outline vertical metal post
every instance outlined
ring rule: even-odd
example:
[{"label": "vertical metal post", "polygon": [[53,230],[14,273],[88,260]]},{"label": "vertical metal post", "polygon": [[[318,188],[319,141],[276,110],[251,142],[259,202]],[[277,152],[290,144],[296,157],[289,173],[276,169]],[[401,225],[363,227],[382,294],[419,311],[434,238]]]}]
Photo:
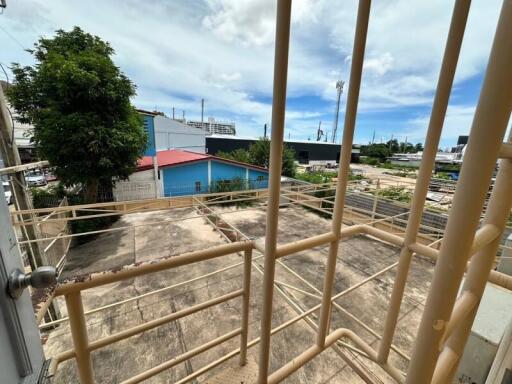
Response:
[{"label": "vertical metal post", "polygon": [[286,99],[289,41],[290,34],[291,0],[278,0],[277,6],[274,72],[273,103],[272,110],[270,164],[267,211],[266,218],[266,228],[264,262],[263,291],[263,305],[262,309],[258,383],[266,384],[268,379],[271,327],[273,292],[275,272],[275,255],[277,239],[279,203],[280,197],[280,186],[282,163],[283,141]]},{"label": "vertical metal post", "polygon": [[457,0],[455,4],[440,73],[435,97],[433,105],[422,158],[406,229],[404,244],[401,251],[386,319],[383,336],[379,346],[378,361],[383,364],[387,361],[399,313],[408,273],[410,266],[412,255],[409,245],[415,242],[420,224],[433,168],[450,95],[467,19],[471,2],[467,0]]},{"label": "vertical metal post", "polygon": [[247,360],[247,351],[248,333],[249,315],[250,293],[251,276],[252,254],[252,249],[249,249],[244,252],[243,277],[243,288],[242,305],[241,326],[242,330],[241,335],[240,358],[240,365],[242,366],[246,364]]},{"label": "vertical metal post", "polygon": [[65,297],[74,348],[79,375],[80,384],[93,384],[94,382],[93,368],[88,343],[88,338],[84,313],[84,310],[80,292],[74,292],[66,295]]},{"label": "vertical metal post", "polygon": [[[500,166],[493,191],[490,199],[482,225],[491,224],[497,226],[500,230],[500,235],[493,241],[473,256],[464,283],[461,294],[468,291],[480,298],[482,297],[501,239],[512,205],[512,159],[504,159],[500,161]],[[459,357],[462,356],[478,307],[478,304],[464,320],[459,323],[453,333],[448,339],[446,344],[449,349],[454,351]],[[456,363],[454,369],[448,374],[447,381],[449,381],[454,373],[457,365]],[[509,136],[509,142],[512,142],[512,131]]]},{"label": "vertical metal post", "polygon": [[439,354],[439,343],[451,314],[459,286],[466,264],[492,175],[510,115],[512,104],[512,66],[512,0],[504,0],[478,104],[476,109],[469,140],[445,233],[430,290],[425,307],[407,376],[407,384],[430,383]]},{"label": "vertical metal post", "polygon": [[375,216],[377,212],[378,201],[378,197],[380,190],[380,179],[377,179],[377,183],[376,187],[372,209],[372,214],[371,219],[372,223],[375,219]]},{"label": "vertical metal post", "polygon": [[[331,230],[338,238],[341,228],[343,215],[343,211],[348,178],[357,110],[361,80],[370,10],[371,0],[360,0],[358,10],[351,67],[349,87],[346,110],[338,176]],[[331,297],[334,280],[339,241],[337,238],[336,240],[330,243],[327,263],[324,281],[322,300],[317,338],[317,345],[323,347],[325,343],[325,338],[328,332],[331,310]]]}]

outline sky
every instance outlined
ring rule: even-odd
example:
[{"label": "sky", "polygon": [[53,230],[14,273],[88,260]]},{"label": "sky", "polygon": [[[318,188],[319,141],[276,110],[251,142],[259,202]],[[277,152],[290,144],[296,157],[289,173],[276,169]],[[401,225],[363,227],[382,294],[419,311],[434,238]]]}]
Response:
[{"label": "sky", "polygon": [[[270,123],[271,114],[276,0],[145,0],[94,0],[7,0],[7,7],[0,16],[0,63],[7,67],[13,62],[33,65],[33,57],[22,48],[30,48],[40,36],[51,37],[57,29],[71,30],[75,25],[110,42],[115,51],[114,61],[137,86],[137,94],[132,103],[138,108],[163,111],[169,116],[174,106],[179,117],[184,109],[187,119],[200,119],[201,99],[205,98],[205,117],[236,122],[237,134],[244,136],[262,136],[264,123]],[[454,2],[443,0],[374,0],[372,4],[355,136],[355,143],[366,144],[374,138],[376,143],[392,138],[415,143],[424,141]],[[341,101],[337,143],[341,140],[357,8],[357,0],[294,0],[292,18],[285,130],[286,139],[315,140],[319,121],[331,140],[336,104],[336,80],[346,81]],[[473,0],[441,140],[441,148],[454,146],[458,136],[468,134],[481,86],[501,5],[499,0]]]}]

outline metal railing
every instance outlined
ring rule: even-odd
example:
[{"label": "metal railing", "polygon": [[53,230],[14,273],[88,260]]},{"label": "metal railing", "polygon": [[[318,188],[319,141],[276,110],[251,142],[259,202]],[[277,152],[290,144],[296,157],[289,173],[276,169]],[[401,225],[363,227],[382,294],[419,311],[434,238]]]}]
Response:
[{"label": "metal railing", "polygon": [[[91,352],[114,343],[227,301],[240,297],[242,298],[242,306],[241,327],[225,334],[156,366],[122,382],[124,384],[138,383],[235,337],[240,335],[240,364],[245,365],[247,347],[252,247],[251,242],[238,242],[230,244],[222,245],[205,250],[193,252],[133,266],[128,266],[118,271],[113,271],[95,274],[85,277],[78,277],[66,283],[59,284],[54,293],[54,297],[64,296],[66,304],[73,343],[73,349],[61,353],[53,358],[50,368],[50,374],[54,373],[59,363],[75,357],[81,384],[95,383],[91,356]],[[89,341],[81,292],[85,290],[124,280],[216,258],[232,254],[239,252],[244,252],[242,289],[238,290],[158,318],[94,341]]]},{"label": "metal railing", "polygon": [[[505,0],[502,9],[461,172],[441,249],[436,254],[437,259],[434,277],[428,297],[407,375],[392,376],[399,382],[414,383],[443,383],[451,381],[468,336],[478,305],[467,297],[481,298],[488,277],[492,275],[491,269],[512,203],[512,167],[508,144],[502,144],[512,106],[512,88],[502,86],[512,83],[512,1]],[[404,238],[398,237],[402,248],[382,338],[378,351],[364,345],[352,331],[341,328],[329,334],[332,304],[331,299],[349,168],[350,152],[353,141],[370,11],[371,0],[360,0],[357,18],[341,153],[335,200],[332,211],[332,231],[327,264],[316,344],[270,375],[269,366],[272,306],[277,250],[278,207],[280,195],[280,185],[277,178],[281,171],[291,14],[291,0],[280,0],[277,7],[276,46],[275,53],[269,195],[267,213],[267,229],[264,249],[265,267],[258,382],[262,384],[279,382],[308,362],[340,338],[348,337],[390,374],[388,358],[414,249],[422,251],[416,240],[451,90],[470,5],[470,0],[456,0],[428,130],[426,142]],[[498,156],[503,158],[481,230],[475,234]],[[456,312],[452,314],[459,285],[466,268],[468,272],[463,288],[463,295],[458,303]],[[440,340],[447,339],[440,354]],[[468,266],[467,262],[474,251],[473,256]],[[390,242],[393,235],[387,235]]]}]

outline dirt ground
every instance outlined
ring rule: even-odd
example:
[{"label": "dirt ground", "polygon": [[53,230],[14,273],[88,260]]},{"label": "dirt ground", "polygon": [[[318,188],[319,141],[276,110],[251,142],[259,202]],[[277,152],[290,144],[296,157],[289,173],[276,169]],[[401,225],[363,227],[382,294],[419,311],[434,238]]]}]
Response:
[{"label": "dirt ground", "polygon": [[[104,234],[89,242],[71,249],[63,277],[102,270],[151,259],[210,247],[227,241],[202,218],[186,219],[197,214],[189,208],[124,215],[113,227],[156,222],[153,226],[138,226],[132,229]],[[117,383],[174,357],[240,326],[241,298],[232,300],[93,352],[93,361],[96,383]],[[127,328],[205,301],[241,288],[242,265],[221,273],[116,307],[87,316],[89,340],[95,340]],[[378,339],[365,329],[364,325],[381,334],[395,270],[391,270],[338,300],[344,311],[333,309],[331,329],[346,327],[354,330],[367,342],[377,347]],[[84,291],[82,295],[85,311],[187,280],[242,261],[242,256],[234,254],[223,257]],[[358,236],[341,242],[336,272],[335,293],[350,287],[398,260],[398,248],[369,237]],[[417,257],[413,262],[394,343],[406,353],[410,355],[433,269],[429,261]],[[276,268],[276,280],[319,296],[323,286],[327,247],[318,248],[285,257]],[[285,383],[364,383],[331,348],[324,352],[287,379]],[[286,243],[329,231],[331,222],[299,207],[288,207],[280,210],[278,243]],[[300,321],[272,336],[271,371],[276,370],[315,342],[315,331],[304,321]],[[150,383],[165,383],[174,382],[239,347],[240,341],[237,337],[146,381]],[[305,310],[319,303],[319,299],[278,284],[274,292],[273,327],[297,316],[297,311],[288,301]],[[265,211],[263,207],[242,208],[237,211],[234,206],[216,209],[225,221],[232,224],[251,239],[262,237],[265,232]],[[251,287],[249,341],[259,336],[262,302],[262,277],[263,261],[255,251]],[[70,330],[66,323],[48,333],[45,349],[48,357],[72,347]],[[212,383],[223,381],[227,371],[234,380],[238,361],[236,357],[198,378],[198,382]],[[54,383],[78,383],[73,360],[60,364]],[[378,382],[393,383],[391,379],[372,363],[360,356],[353,355],[353,359],[372,370]],[[248,368],[253,374],[257,367],[259,344],[249,350]],[[402,370],[406,370],[407,362],[393,351],[390,360]],[[352,316],[357,317],[363,324],[356,323]],[[64,312],[63,299],[58,299]]]}]

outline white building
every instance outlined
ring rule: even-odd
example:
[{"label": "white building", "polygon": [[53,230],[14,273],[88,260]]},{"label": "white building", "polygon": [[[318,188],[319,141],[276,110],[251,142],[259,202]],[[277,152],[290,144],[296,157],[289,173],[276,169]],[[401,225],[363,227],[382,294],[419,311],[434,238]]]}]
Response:
[{"label": "white building", "polygon": [[206,132],[199,128],[195,128],[182,123],[182,122],[160,115],[155,115],[154,119],[155,141],[156,151],[160,151],[172,149],[180,149],[200,153],[205,153],[205,138]]},{"label": "white building", "polygon": [[[391,164],[402,166],[419,167],[423,156],[423,152],[418,152],[416,153],[396,153],[391,156],[388,159]],[[436,163],[451,164],[460,164],[462,161],[463,153],[438,152],[435,159]]]}]

